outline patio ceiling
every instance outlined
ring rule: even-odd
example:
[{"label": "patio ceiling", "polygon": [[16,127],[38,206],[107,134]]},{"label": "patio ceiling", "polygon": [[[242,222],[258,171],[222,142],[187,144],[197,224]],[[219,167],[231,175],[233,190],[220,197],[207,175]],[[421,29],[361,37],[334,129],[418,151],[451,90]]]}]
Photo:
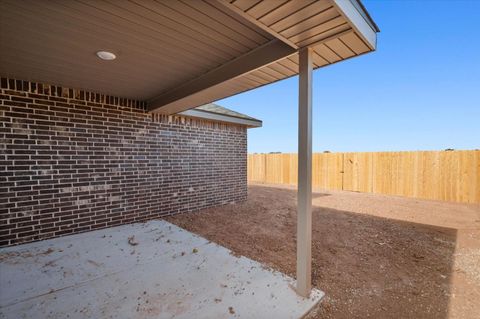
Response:
[{"label": "patio ceiling", "polygon": [[[84,0],[72,1],[0,0],[0,74],[8,77],[56,84],[148,101],[150,112],[176,113],[298,74],[298,49],[312,46],[314,67],[318,68],[375,50],[377,28],[358,0],[310,0],[294,1],[280,0],[192,1],[148,1]],[[99,49],[114,52],[118,58],[113,61],[102,61],[94,55]]]}]

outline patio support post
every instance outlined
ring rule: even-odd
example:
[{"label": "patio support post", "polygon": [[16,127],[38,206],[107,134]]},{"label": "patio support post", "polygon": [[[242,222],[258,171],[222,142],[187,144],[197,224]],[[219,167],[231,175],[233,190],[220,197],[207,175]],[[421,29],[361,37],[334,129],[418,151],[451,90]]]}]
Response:
[{"label": "patio support post", "polygon": [[312,68],[312,48],[304,48],[299,51],[299,111],[298,134],[298,182],[297,205],[297,292],[300,296],[309,297],[311,288],[311,251],[312,229]]}]

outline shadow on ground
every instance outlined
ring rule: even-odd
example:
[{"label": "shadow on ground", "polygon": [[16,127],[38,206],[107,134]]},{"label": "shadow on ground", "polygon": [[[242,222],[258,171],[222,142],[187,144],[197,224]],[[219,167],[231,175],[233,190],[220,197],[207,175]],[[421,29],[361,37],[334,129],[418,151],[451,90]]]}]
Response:
[{"label": "shadow on ground", "polygon": [[314,199],[324,197],[331,196],[331,194],[325,193],[313,193],[312,195],[312,199]]},{"label": "shadow on ground", "polygon": [[[455,229],[414,223],[322,207],[313,206],[313,245],[312,249],[313,267],[313,285],[326,292],[327,296],[315,318],[447,318],[451,288],[450,286],[457,233]],[[169,217],[168,220],[182,227],[199,234],[240,254],[261,262],[275,269],[294,276],[295,269],[296,195],[295,190],[258,186],[249,186],[249,199],[244,203],[205,210],[197,213]],[[329,194],[315,194],[319,197]]]}]

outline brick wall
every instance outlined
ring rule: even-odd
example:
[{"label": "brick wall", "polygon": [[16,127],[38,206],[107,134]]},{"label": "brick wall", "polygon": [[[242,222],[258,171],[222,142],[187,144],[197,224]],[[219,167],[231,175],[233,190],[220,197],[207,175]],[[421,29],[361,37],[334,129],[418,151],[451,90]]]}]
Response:
[{"label": "brick wall", "polygon": [[194,211],[199,209],[246,199],[246,128],[242,127],[177,116],[154,115],[145,112],[145,103],[77,90],[48,85],[2,78],[0,100],[0,246],[4,246],[155,218],[166,215]]}]

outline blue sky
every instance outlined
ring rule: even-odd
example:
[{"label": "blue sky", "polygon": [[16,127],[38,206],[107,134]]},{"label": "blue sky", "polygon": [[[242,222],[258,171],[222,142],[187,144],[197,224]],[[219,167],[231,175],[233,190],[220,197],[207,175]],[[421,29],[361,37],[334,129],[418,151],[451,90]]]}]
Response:
[{"label": "blue sky", "polygon": [[[463,149],[480,148],[480,43],[478,33],[480,26],[480,1],[381,1],[363,0],[364,4],[380,28],[377,51],[314,71],[313,98],[313,150],[317,152],[328,150],[333,152],[360,151],[441,150],[446,148]],[[248,152],[297,152],[297,103],[298,78],[294,77],[219,101],[218,104],[263,120],[263,127],[248,130]]]}]

